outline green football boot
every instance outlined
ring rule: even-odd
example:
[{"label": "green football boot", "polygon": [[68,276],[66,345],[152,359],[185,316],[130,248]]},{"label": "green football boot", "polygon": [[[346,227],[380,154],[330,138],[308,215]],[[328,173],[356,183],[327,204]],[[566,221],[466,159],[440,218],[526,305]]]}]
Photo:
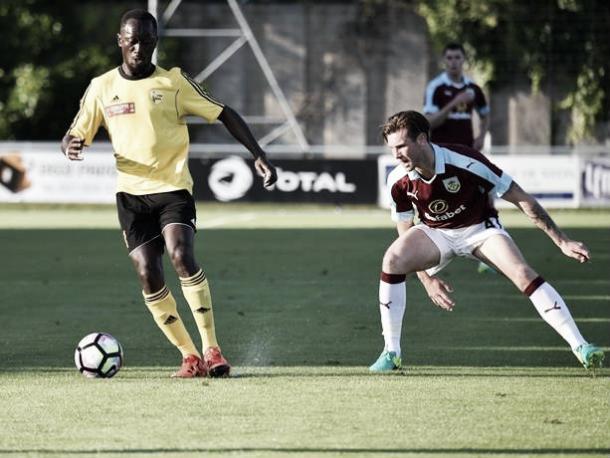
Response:
[{"label": "green football boot", "polygon": [[592,369],[601,368],[605,356],[603,350],[595,345],[590,343],[588,344],[583,344],[576,348],[573,352],[577,358],[582,364],[586,369]]},{"label": "green football boot", "polygon": [[401,359],[395,352],[391,352],[384,350],[378,358],[374,364],[369,367],[369,372],[375,372],[379,373],[384,372],[389,372],[401,369]]},{"label": "green football boot", "polygon": [[496,274],[497,272],[496,270],[487,264],[481,261],[480,261],[477,268],[477,272],[480,274]]}]

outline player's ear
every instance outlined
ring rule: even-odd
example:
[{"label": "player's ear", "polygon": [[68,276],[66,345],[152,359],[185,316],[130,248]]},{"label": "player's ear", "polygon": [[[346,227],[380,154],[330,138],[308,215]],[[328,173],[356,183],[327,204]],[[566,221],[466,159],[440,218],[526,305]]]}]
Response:
[{"label": "player's ear", "polygon": [[116,37],[117,39],[117,43],[118,47],[121,47],[121,37],[120,33],[117,33]]}]

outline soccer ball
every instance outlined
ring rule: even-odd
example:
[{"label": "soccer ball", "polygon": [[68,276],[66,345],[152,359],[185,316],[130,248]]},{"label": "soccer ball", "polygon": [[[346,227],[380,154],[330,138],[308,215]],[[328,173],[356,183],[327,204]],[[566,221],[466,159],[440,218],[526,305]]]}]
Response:
[{"label": "soccer ball", "polygon": [[122,365],[123,359],[123,350],[119,342],[114,337],[106,333],[96,332],[87,335],[79,342],[74,354],[74,358],[77,369],[85,376],[89,378],[108,378],[112,377],[118,372]]}]

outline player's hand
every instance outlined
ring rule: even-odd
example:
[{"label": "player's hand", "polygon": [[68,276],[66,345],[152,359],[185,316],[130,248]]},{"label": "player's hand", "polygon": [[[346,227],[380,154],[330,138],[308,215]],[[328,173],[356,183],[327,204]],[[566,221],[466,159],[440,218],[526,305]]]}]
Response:
[{"label": "player's hand", "polygon": [[458,93],[453,100],[455,104],[465,103],[469,103],[473,101],[475,97],[475,93],[473,89],[469,88],[465,90]]},{"label": "player's hand", "polygon": [[455,303],[450,296],[449,293],[453,292],[453,288],[446,282],[437,277],[431,277],[423,284],[429,297],[436,306],[448,311],[452,311]]},{"label": "player's hand", "polygon": [[277,180],[277,172],[275,167],[268,161],[266,157],[260,157],[255,160],[255,168],[257,172],[263,179],[263,183],[264,187],[268,187],[273,185]]},{"label": "player's hand", "polygon": [[564,255],[575,259],[582,263],[588,262],[590,259],[590,252],[584,243],[568,239],[562,242],[559,246]]},{"label": "player's hand", "polygon": [[69,141],[65,152],[65,156],[72,161],[82,161],[84,158],[82,153],[84,146],[84,140],[76,137],[72,137]]}]

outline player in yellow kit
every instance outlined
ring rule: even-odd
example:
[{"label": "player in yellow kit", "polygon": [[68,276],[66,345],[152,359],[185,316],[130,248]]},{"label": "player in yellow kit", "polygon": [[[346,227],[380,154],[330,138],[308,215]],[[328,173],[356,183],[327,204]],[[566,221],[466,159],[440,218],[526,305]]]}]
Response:
[{"label": "player in yellow kit", "polygon": [[[122,16],[117,37],[123,61],[120,66],[92,80],[81,101],[80,109],[62,141],[62,150],[69,160],[83,160],[83,148],[90,145],[100,126],[104,126],[111,137],[118,174],[116,199],[119,219],[126,243],[143,291],[144,300],[157,324],[169,340],[182,354],[182,366],[173,376],[183,378],[207,376],[217,377],[229,375],[230,365],[222,355],[216,339],[212,303],[206,275],[195,260],[194,241],[196,213],[192,192],[192,180],[188,168],[189,137],[185,117],[189,115],[199,116],[210,122],[220,120],[231,134],[253,154],[257,171],[263,178],[263,186],[271,186],[277,179],[276,171],[254,138],[245,122],[235,111],[210,97],[199,85],[177,67],[167,71],[152,63],[152,55],[157,43],[157,22],[151,14],[143,10],[130,10]],[[175,299],[165,284],[162,258],[165,248],[180,279],[183,294],[192,312],[202,339],[202,354],[195,346],[178,313]]]}]

